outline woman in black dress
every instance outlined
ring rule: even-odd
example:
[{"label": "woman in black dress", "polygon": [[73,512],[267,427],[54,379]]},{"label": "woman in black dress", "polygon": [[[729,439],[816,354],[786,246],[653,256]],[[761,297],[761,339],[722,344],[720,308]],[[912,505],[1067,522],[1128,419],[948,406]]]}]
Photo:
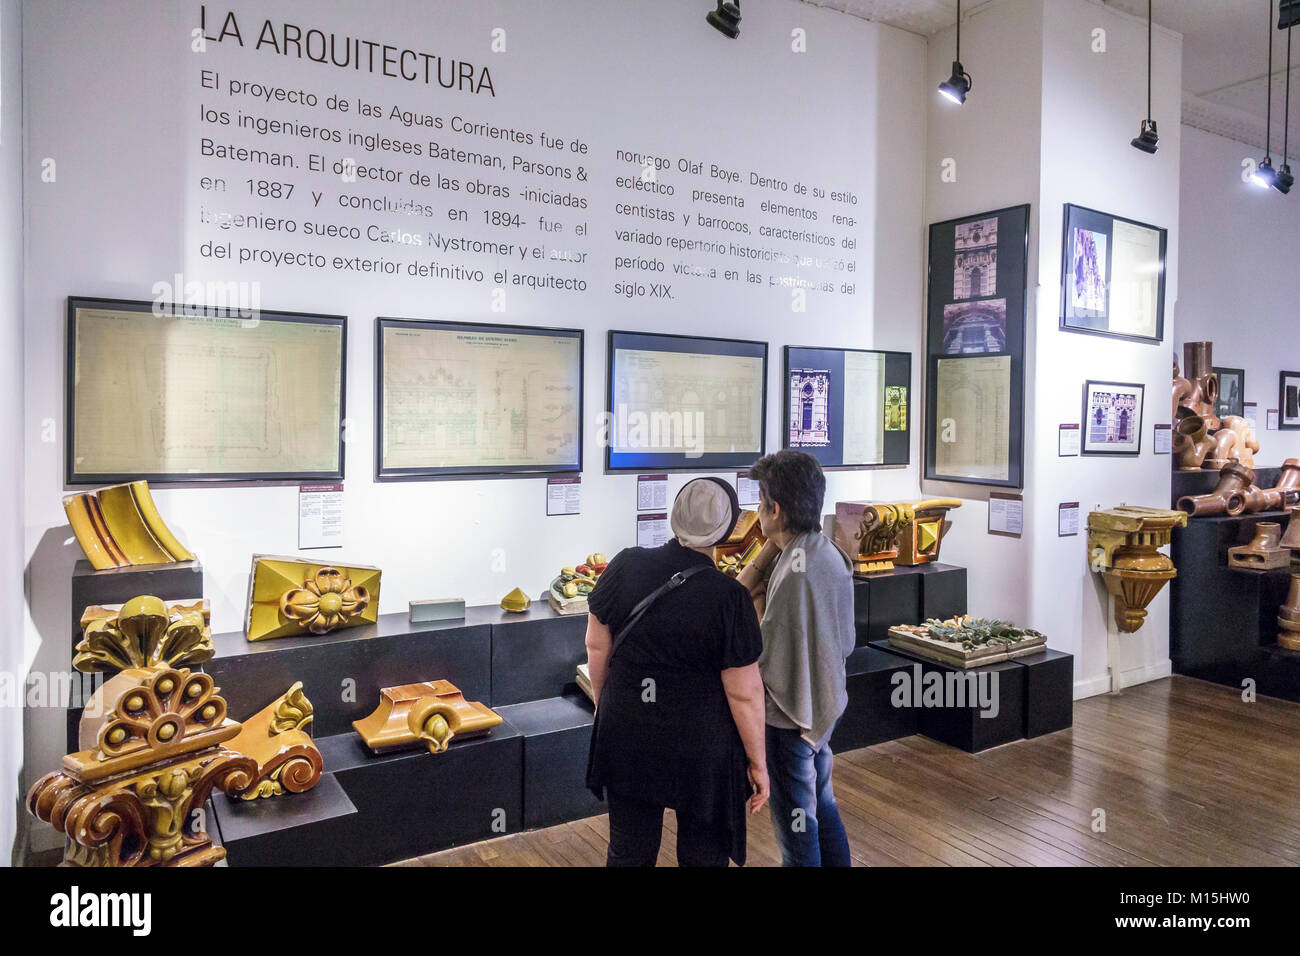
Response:
[{"label": "woman in black dress", "polygon": [[[590,612],[586,641],[593,694],[598,702],[587,774],[587,786],[609,803],[609,866],[654,866],[660,846],[664,807],[675,809],[678,825],[677,858],[681,865],[726,866],[728,858],[744,865],[747,808],[756,814],[767,800],[763,686],[756,663],[762,651],[761,633],[748,590],[713,566],[713,548],[730,535],[740,512],[733,488],[719,479],[703,478],[686,483],[673,504],[672,527],[676,538],[660,548],[628,548],[616,554],[589,597]],[[638,604],[680,572],[686,580],[656,598],[611,651]]]}]

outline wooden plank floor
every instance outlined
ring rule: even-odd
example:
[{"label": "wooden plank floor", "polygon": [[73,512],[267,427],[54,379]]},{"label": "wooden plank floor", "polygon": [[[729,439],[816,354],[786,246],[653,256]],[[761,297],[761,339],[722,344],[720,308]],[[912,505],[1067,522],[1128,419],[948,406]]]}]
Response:
[{"label": "wooden plank floor", "polygon": [[[1052,866],[1300,864],[1300,705],[1264,698],[1245,704],[1236,690],[1183,677],[1173,677],[1075,703],[1073,729],[971,755],[918,735],[835,756],[836,793],[856,865]],[[537,831],[517,834],[404,861],[402,866],[603,866],[608,835],[607,817],[599,816]],[[767,809],[749,821],[749,866],[780,864]],[[675,865],[675,823],[669,811],[659,865]],[[1105,811],[1105,832],[1093,832],[1094,810]]]}]

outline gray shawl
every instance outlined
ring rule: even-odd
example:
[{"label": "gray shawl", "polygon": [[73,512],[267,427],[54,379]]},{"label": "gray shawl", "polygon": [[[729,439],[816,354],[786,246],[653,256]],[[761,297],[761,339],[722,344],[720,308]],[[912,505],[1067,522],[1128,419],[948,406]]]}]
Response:
[{"label": "gray shawl", "polygon": [[803,739],[816,748],[822,747],[847,704],[845,660],[856,644],[851,563],[841,550],[819,531],[796,535],[782,552],[768,582],[765,613],[761,625],[764,649],[758,662],[767,692],[768,724],[800,728]]}]

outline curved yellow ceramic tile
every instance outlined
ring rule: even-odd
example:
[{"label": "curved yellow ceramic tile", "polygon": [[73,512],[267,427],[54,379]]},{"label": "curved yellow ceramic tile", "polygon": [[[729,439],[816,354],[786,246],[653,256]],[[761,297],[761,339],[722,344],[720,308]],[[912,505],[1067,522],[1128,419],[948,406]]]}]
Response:
[{"label": "curved yellow ceramic tile", "polygon": [[147,481],[141,480],[131,483],[130,488],[138,510],[152,536],[176,562],[192,561],[195,557],[178,540],[161,518],[151,494]]},{"label": "curved yellow ceramic tile", "polygon": [[132,564],[140,565],[172,563],[173,558],[151,533],[138,507],[130,485],[120,485],[102,489],[98,494],[101,510],[110,534]]}]

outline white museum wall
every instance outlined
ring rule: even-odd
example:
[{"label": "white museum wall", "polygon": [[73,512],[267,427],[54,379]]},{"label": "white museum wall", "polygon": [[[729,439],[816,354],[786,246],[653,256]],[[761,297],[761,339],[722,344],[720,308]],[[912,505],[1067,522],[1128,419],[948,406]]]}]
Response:
[{"label": "white museum wall", "polygon": [[[153,284],[179,273],[198,280],[259,282],[262,307],[349,315],[344,548],[306,554],[383,567],[381,612],[403,612],[411,599],[458,596],[473,604],[495,603],[515,585],[540,595],[555,570],[594,550],[612,553],[634,543],[635,476],[606,476],[594,426],[604,402],[605,330],[615,328],[753,338],[770,342],[767,448],[780,447],[781,346],[789,344],[921,350],[926,45],[919,37],[790,0],[770,4],[744,20],[741,40],[730,42],[708,27],[696,0],[656,2],[654,15],[629,19],[622,5],[579,0],[534,4],[233,2],[207,5],[209,35],[231,9],[247,33],[247,47],[210,43],[203,54],[189,50],[197,4],[111,0],[92,5],[54,1],[29,8],[23,35],[29,95],[28,163],[58,157],[58,182],[29,189],[26,316],[26,556],[33,569],[28,654],[47,670],[68,667],[69,576],[80,553],[63,517],[62,445],[43,443],[37,423],[49,416],[62,423],[65,297],[73,295],[150,299]],[[477,121],[583,139],[590,145],[589,237],[568,240],[591,254],[587,293],[509,290],[505,313],[491,313],[491,284],[468,288],[450,281],[214,264],[197,253],[213,232],[198,221],[199,206],[221,209],[224,198],[201,193],[197,181],[216,167],[198,156],[200,105],[214,100],[197,82],[201,67],[255,80],[449,116],[460,110]],[[375,483],[373,475],[373,344],[375,315],[576,326],[586,329],[584,499],[581,516],[546,518],[543,479]],[[806,311],[795,312],[788,289],[673,277],[675,300],[665,305],[613,294],[614,173],[641,172],[613,161],[618,147],[690,158],[855,193],[856,295],[809,292]],[[250,555],[297,553],[296,485],[155,489],[160,511],[178,537],[202,559],[215,631],[241,628]],[[489,64],[496,97],[431,89],[251,49],[266,10],[275,18]],[[919,404],[913,399],[913,468],[829,474],[827,499],[912,497],[917,491]],[[34,774],[53,766],[63,751],[61,715],[34,714],[27,731],[27,762]],[[408,225],[338,208],[317,215],[309,203],[292,214],[351,224]],[[221,108],[307,121],[290,106],[222,99]],[[376,250],[298,237],[290,245],[349,255]],[[440,258],[493,270],[493,256]],[[491,53],[492,30],[503,27],[508,52]],[[228,238],[252,245],[275,238],[232,232]],[[540,210],[511,200],[501,204],[534,219]],[[473,150],[485,143],[443,136],[447,144]],[[806,53],[790,49],[796,29],[805,31]],[[691,476],[671,476],[670,495]],[[346,124],[319,111],[310,120]],[[231,182],[251,174],[231,164]],[[232,131],[217,137],[251,146]]]},{"label": "white museum wall", "polygon": [[[1037,254],[1037,196],[1039,173],[1042,23],[1042,0],[1004,0],[980,6],[962,22],[962,61],[975,86],[963,106],[952,104],[937,93],[937,85],[950,75],[955,45],[954,28],[930,37],[926,87],[928,126],[927,159],[925,168],[926,224],[1022,204],[1031,203],[1028,274],[1032,274]],[[923,481],[924,494],[962,499],[963,507],[950,513],[953,525],[943,545],[943,561],[967,567],[970,613],[1024,623],[1029,614],[1027,541],[988,534],[988,490],[979,485]],[[1026,358],[1032,355],[1036,300],[1030,294],[1026,301]],[[1025,454],[1025,482],[1032,483],[1032,460]],[[1032,381],[1032,362],[1026,362],[1026,390]],[[955,170],[955,182],[943,178],[946,167]]]},{"label": "white museum wall", "polygon": [[[1085,535],[1058,538],[1058,503],[1080,501],[1082,525],[1089,510],[1129,504],[1169,508],[1171,458],[1153,453],[1153,424],[1167,421],[1172,343],[1177,340],[1180,262],[1179,182],[1182,37],[1157,28],[1154,36],[1153,111],[1161,136],[1158,153],[1150,156],[1129,146],[1145,113],[1147,23],[1088,0],[1047,0],[1044,10],[1039,260],[1039,320],[1034,362],[1037,371],[1028,409],[1034,467],[1027,521],[1031,552],[1029,575],[1033,625],[1050,635],[1052,646],[1076,655],[1076,698],[1108,691],[1107,644],[1108,599],[1099,575],[1089,571]],[[1147,344],[1059,330],[1059,315],[1063,205],[1068,202],[1168,228],[1164,344]],[[1089,379],[1145,384],[1141,453],[1138,457],[1058,457],[1058,424],[1081,421],[1084,383]],[[1120,638],[1121,668],[1126,685],[1170,674],[1168,594],[1166,587],[1149,608],[1147,620],[1140,632]],[[1093,30],[1105,30],[1106,53],[1092,52]]]},{"label": "white museum wall", "polygon": [[[1257,436],[1262,449],[1255,459],[1262,466],[1276,466],[1289,457],[1300,457],[1300,430],[1267,430],[1266,410],[1278,408],[1280,371],[1300,369],[1300,351],[1297,347],[1297,305],[1300,301],[1300,275],[1291,263],[1300,238],[1294,191],[1288,196],[1243,182],[1243,159],[1261,160],[1262,146],[1245,144],[1184,125],[1180,185],[1184,237],[1179,248],[1183,277],[1177,341],[1181,358],[1183,342],[1213,341],[1215,365],[1245,369],[1245,401],[1258,403]],[[1274,166],[1282,164],[1280,145],[1275,141]]]},{"label": "white museum wall", "polygon": [[[969,567],[970,612],[1013,620],[1047,633],[1051,647],[1075,655],[1076,698],[1107,690],[1106,597],[1100,579],[1087,568],[1085,529],[1077,537],[1058,537],[1058,504],[1079,500],[1083,526],[1089,510],[1128,502],[1168,507],[1170,458],[1152,454],[1151,431],[1168,391],[1170,348],[1059,331],[1062,207],[1067,201],[1153,223],[1170,229],[1165,319],[1166,343],[1172,342],[1177,287],[1179,130],[1177,122],[1164,122],[1159,152],[1152,158],[1129,146],[1145,110],[1146,24],[1090,0],[997,0],[979,7],[962,23],[962,61],[975,83],[965,104],[956,108],[933,91],[950,74],[955,38],[953,29],[931,37],[928,59],[930,94],[926,179],[926,223],[1027,202],[1031,204],[1026,350],[1024,535],[1018,539],[987,534],[987,494],[970,485],[924,482],[925,492],[964,498],[945,546],[945,559]],[[1142,455],[1138,458],[1058,457],[1058,425],[1080,421],[1085,379],[1143,382],[1147,389]],[[1124,639],[1122,664],[1127,684],[1169,674],[1167,590],[1153,605],[1142,633]],[[1156,118],[1180,116],[1181,38],[1157,28],[1154,45],[1154,106]],[[941,163],[950,158],[956,161],[956,182],[941,180]],[[1092,53],[1093,30],[1106,30],[1106,53]]]},{"label": "white museum wall", "polygon": [[21,54],[22,10],[20,0],[0,0],[0,224],[0,352],[0,447],[8,451],[0,460],[0,488],[6,489],[0,523],[0,608],[3,612],[0,675],[9,687],[0,706],[0,850],[6,863],[15,853],[15,840],[22,808],[23,714],[20,686],[25,672],[22,639],[25,614],[23,528],[23,302],[23,185],[22,116],[23,112]]}]

